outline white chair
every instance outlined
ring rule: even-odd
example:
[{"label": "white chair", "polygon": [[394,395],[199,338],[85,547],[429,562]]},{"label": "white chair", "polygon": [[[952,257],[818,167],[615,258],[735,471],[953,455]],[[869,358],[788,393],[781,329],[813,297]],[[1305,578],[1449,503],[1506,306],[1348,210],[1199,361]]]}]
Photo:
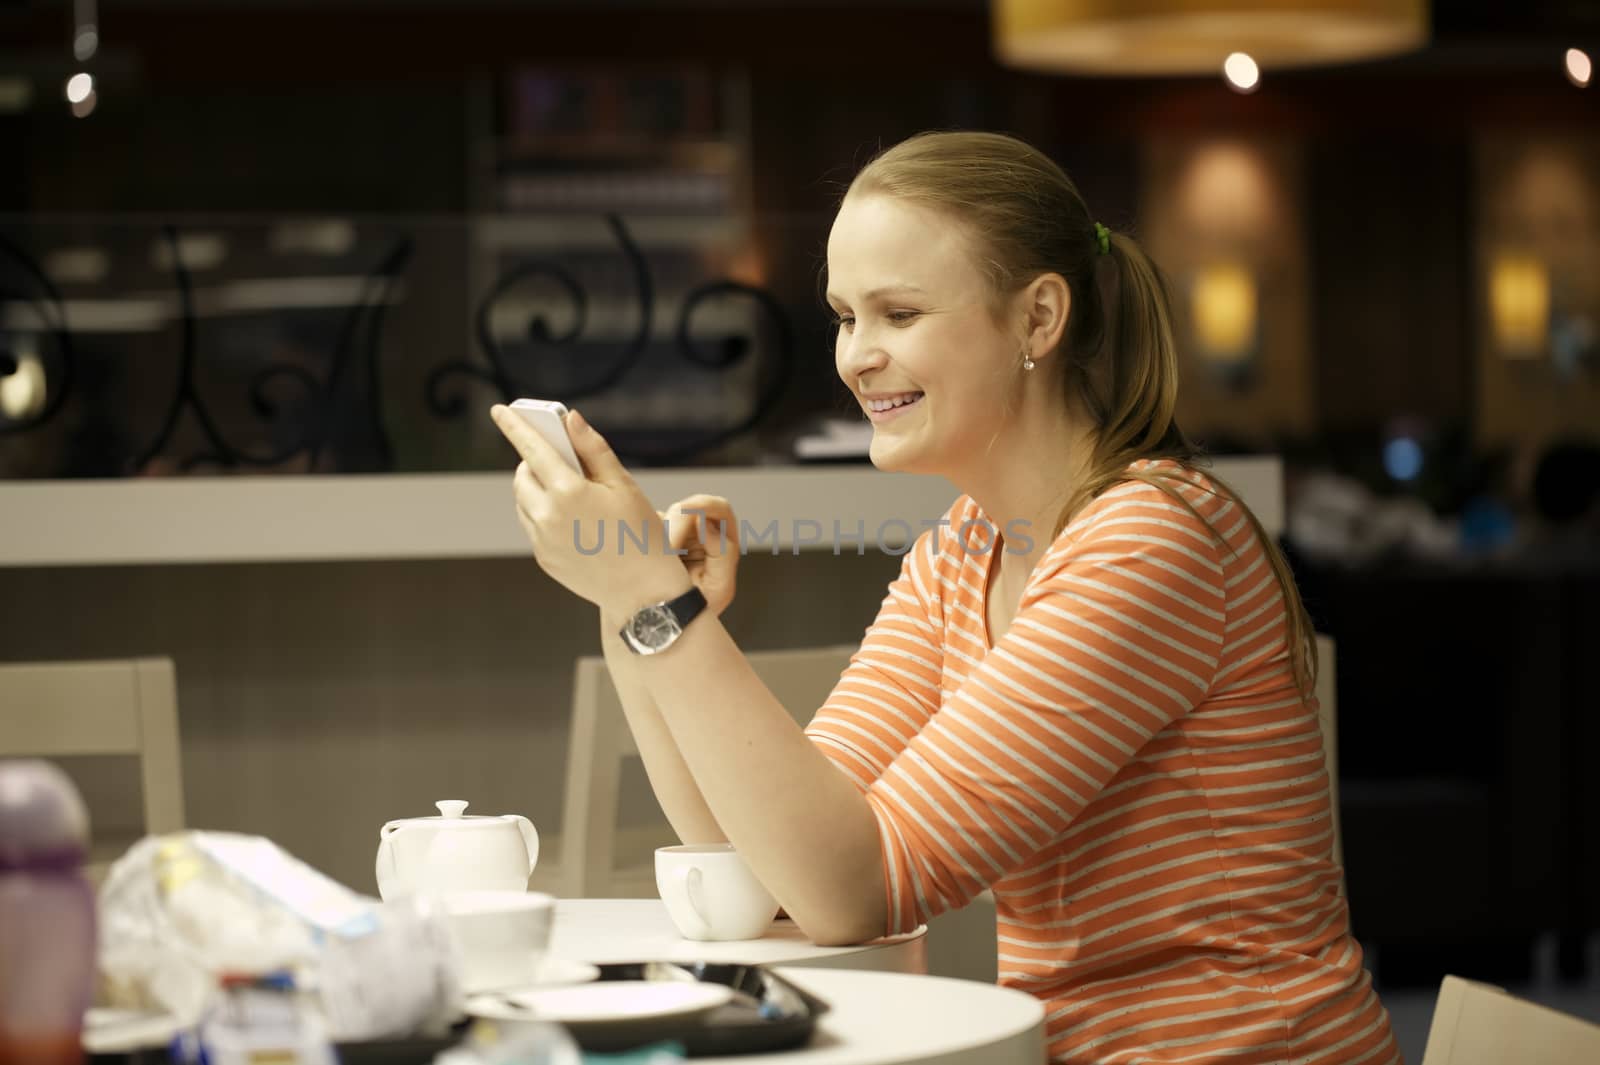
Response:
[{"label": "white chair", "polygon": [[[576,663],[559,871],[540,886],[566,897],[655,896],[652,839],[633,839],[619,844],[616,823],[623,760],[639,756],[602,656],[585,656]],[[992,894],[985,891],[964,909],[943,914],[929,922],[928,959],[929,973],[993,983],[997,980],[995,905]],[[853,644],[817,648],[756,652],[746,655],[754,669],[799,723],[805,724],[826,701],[857,647]],[[655,834],[670,836],[670,830],[662,827]]]},{"label": "white chair", "polygon": [[[580,656],[575,669],[559,869],[553,886],[562,897],[654,897],[653,840],[632,840],[619,846],[617,819],[623,760],[639,756],[603,656]],[[760,677],[800,724],[807,723],[832,692],[856,648],[853,644],[751,653],[746,656]]]},{"label": "white chair", "polygon": [[[161,834],[181,830],[185,823],[174,664],[169,658],[0,664],[0,757],[64,758],[99,755],[133,756],[138,760],[145,834]],[[113,858],[118,857],[128,840],[107,840],[98,834],[91,842],[90,876],[98,881]]]},{"label": "white chair", "polygon": [[1511,995],[1500,988],[1448,975],[1443,979],[1421,1065],[1593,1065],[1600,1060],[1600,1026]]},{"label": "white chair", "polygon": [[1331,637],[1317,633],[1319,668],[1314,691],[1319,704],[1319,722],[1321,726],[1329,781],[1331,813],[1333,825],[1333,853],[1335,862],[1343,869],[1342,841],[1338,797],[1337,714],[1336,697],[1336,643]]}]

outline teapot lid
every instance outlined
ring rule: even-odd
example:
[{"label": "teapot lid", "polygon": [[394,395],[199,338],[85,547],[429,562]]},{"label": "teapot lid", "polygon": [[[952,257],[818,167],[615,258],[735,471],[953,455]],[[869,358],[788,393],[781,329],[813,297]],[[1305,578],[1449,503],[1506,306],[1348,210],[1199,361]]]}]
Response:
[{"label": "teapot lid", "polygon": [[436,825],[442,828],[459,828],[474,827],[491,823],[502,823],[505,818],[494,815],[463,815],[469,804],[466,800],[439,800],[434,803],[440,812],[439,816],[426,816],[401,819],[391,822],[390,825],[413,824],[425,824]]}]

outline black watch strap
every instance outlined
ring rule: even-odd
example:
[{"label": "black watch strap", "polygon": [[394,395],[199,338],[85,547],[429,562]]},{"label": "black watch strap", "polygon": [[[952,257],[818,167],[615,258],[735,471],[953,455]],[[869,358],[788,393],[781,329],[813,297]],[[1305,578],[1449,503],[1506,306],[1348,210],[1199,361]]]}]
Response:
[{"label": "black watch strap", "polygon": [[688,591],[664,604],[665,609],[671,612],[677,620],[680,628],[684,628],[708,606],[707,601],[699,588],[692,586]]},{"label": "black watch strap", "polygon": [[670,600],[647,606],[636,612],[623,627],[619,634],[624,644],[636,654],[651,655],[664,651],[677,641],[688,624],[706,608],[707,602],[698,587],[691,587],[688,591]]}]

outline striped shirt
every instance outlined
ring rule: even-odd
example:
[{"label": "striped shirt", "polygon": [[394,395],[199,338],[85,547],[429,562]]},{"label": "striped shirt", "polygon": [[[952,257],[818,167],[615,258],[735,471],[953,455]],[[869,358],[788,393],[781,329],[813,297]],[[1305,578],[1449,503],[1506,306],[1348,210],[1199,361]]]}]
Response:
[{"label": "striped shirt", "polygon": [[999,982],[1043,999],[1052,1061],[1072,1063],[1299,1063],[1321,1065],[1399,1062],[1395,1041],[1352,936],[1333,851],[1330,794],[1316,704],[1296,691],[1287,649],[1287,614],[1270,562],[1241,505],[1169,460],[1139,460],[1131,470],[1177,473],[1198,486],[1174,484],[1226,542],[1162,490],[1136,479],[1115,485],[1078,513],[1031,571],[1009,631],[991,643],[985,604],[996,561],[1007,549],[974,501],[965,496],[910,549],[863,643],[806,734],[866,794],[882,838],[890,933],[908,930],[991,889],[997,905]]}]

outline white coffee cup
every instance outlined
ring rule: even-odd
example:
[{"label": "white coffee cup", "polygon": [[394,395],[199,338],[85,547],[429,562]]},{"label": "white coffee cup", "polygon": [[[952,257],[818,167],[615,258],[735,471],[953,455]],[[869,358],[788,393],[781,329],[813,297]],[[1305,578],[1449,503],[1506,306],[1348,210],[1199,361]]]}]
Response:
[{"label": "white coffee cup", "polygon": [[438,897],[457,950],[463,990],[469,993],[529,986],[537,982],[550,939],[555,899],[547,894],[501,890],[453,892]]},{"label": "white coffee cup", "polygon": [[676,928],[684,938],[699,941],[725,941],[761,938],[776,916],[780,905],[729,843],[664,847],[656,851],[655,860],[657,889]]}]

